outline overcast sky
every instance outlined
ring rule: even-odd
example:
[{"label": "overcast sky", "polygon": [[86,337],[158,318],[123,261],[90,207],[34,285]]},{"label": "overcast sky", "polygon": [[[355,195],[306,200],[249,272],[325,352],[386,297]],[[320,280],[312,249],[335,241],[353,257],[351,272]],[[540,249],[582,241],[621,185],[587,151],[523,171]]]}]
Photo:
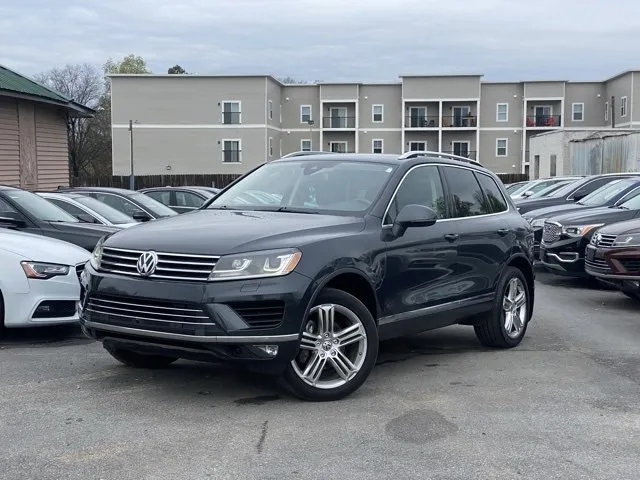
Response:
[{"label": "overcast sky", "polygon": [[30,75],[67,63],[91,62],[101,66],[108,57],[121,58],[130,53],[141,55],[155,73],[166,73],[167,68],[177,63],[191,73],[212,74],[257,73],[308,80],[326,80],[394,81],[402,73],[483,73],[486,80],[558,79],[577,80],[601,80],[627,69],[640,68],[640,0],[251,0],[0,0],[0,64]]}]

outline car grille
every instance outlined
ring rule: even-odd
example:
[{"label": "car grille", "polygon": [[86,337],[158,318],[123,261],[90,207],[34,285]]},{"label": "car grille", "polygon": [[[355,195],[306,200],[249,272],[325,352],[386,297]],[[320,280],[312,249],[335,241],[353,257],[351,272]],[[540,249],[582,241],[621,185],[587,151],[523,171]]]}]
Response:
[{"label": "car grille", "polygon": [[[219,257],[171,253],[163,253],[157,252],[158,261],[155,273],[144,278],[170,280],[197,281],[206,281],[210,275]],[[108,273],[140,277],[137,268],[138,259],[145,251],[105,248],[103,250],[100,271]]]},{"label": "car grille", "polygon": [[281,324],[284,316],[284,302],[280,301],[264,301],[260,302],[244,302],[230,303],[229,305],[252,329],[275,328]]},{"label": "car grille", "polygon": [[545,222],[543,231],[542,235],[542,239],[544,243],[553,243],[559,240],[561,235],[562,229],[560,225],[553,223]]},{"label": "car grille", "polygon": [[216,325],[208,315],[198,305],[124,297],[99,295],[92,295],[87,300],[83,310],[86,312],[88,319],[107,324],[165,332],[192,335],[204,335],[211,334],[211,328]]},{"label": "car grille", "polygon": [[599,247],[612,247],[617,237],[616,235],[596,234],[592,238],[591,243]]},{"label": "car grille", "polygon": [[623,260],[619,260],[621,264],[627,272],[632,273],[640,272],[640,259],[621,259]]},{"label": "car grille", "polygon": [[601,259],[597,259],[589,260],[585,259],[585,267],[590,270],[596,273],[605,274],[609,274],[613,272],[605,260]]}]

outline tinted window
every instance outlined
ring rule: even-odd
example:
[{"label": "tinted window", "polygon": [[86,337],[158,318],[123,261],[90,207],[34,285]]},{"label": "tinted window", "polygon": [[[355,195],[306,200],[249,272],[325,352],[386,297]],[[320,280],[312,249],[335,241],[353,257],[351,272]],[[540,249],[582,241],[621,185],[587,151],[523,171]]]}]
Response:
[{"label": "tinted window", "polygon": [[412,204],[423,205],[433,209],[437,214],[439,218],[446,218],[446,203],[444,200],[444,193],[441,180],[437,166],[422,166],[411,171],[405,176],[393,200],[385,217],[384,224],[392,224],[396,217],[403,207]]},{"label": "tinted window", "polygon": [[168,191],[151,191],[149,192],[144,192],[144,194],[165,205],[170,205],[170,192]]},{"label": "tinted window", "polygon": [[136,205],[122,197],[110,194],[100,193],[96,193],[96,199],[127,215],[131,216],[135,213],[142,210]]},{"label": "tinted window", "polygon": [[471,170],[463,168],[448,167],[444,167],[444,172],[449,191],[450,199],[454,209],[454,217],[468,217],[490,213],[489,208],[483,194],[479,184]]},{"label": "tinted window", "polygon": [[57,206],[61,208],[70,214],[76,216],[84,214],[86,215],[86,212],[79,208],[67,202],[57,199],[46,199]]},{"label": "tinted window", "polygon": [[75,201],[87,207],[92,211],[103,217],[108,221],[114,224],[120,224],[135,223],[134,219],[122,212],[113,208],[106,204],[92,197],[86,196],[75,197]]},{"label": "tinted window", "polygon": [[572,200],[576,196],[585,196],[593,192],[603,186],[611,182],[617,178],[605,177],[602,178],[596,179],[584,185],[571,195]]},{"label": "tinted window", "polygon": [[77,223],[78,220],[60,208],[36,194],[22,190],[9,190],[6,194],[10,199],[34,217],[41,221],[54,222],[62,222]]},{"label": "tinted window", "polygon": [[181,191],[176,191],[175,194],[176,198],[175,202],[175,206],[182,207],[199,208],[205,201],[200,197],[192,193]]},{"label": "tinted window", "polygon": [[619,180],[615,180],[601,187],[582,199],[579,203],[584,205],[593,206],[597,206],[604,205],[613,198],[638,182],[638,179],[623,179]]},{"label": "tinted window", "polygon": [[17,213],[15,209],[4,200],[0,197],[0,216],[4,216],[1,214],[5,214],[9,213],[13,214]]},{"label": "tinted window", "polygon": [[176,212],[163,204],[141,193],[136,192],[129,195],[131,198],[142,205],[153,214],[157,217],[173,216],[177,214]]},{"label": "tinted window", "polygon": [[620,207],[632,210],[639,210],[640,208],[640,191],[636,190],[633,195],[629,195],[629,198],[625,199],[624,203],[620,203]]},{"label": "tinted window", "polygon": [[486,210],[486,213],[499,213],[507,210],[507,203],[498,186],[492,178],[487,175],[478,173],[476,176],[478,181],[483,189],[486,200],[486,205],[483,206],[483,210]]}]

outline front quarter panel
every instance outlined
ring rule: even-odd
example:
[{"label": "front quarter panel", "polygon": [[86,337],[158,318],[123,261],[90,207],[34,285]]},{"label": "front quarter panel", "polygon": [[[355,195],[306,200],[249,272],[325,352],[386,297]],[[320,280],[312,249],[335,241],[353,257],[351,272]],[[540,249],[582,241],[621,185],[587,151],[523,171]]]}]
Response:
[{"label": "front quarter panel", "polygon": [[8,295],[15,294],[25,294],[29,292],[29,282],[20,264],[21,260],[27,260],[12,252],[0,250],[0,291],[2,292],[6,303]]}]

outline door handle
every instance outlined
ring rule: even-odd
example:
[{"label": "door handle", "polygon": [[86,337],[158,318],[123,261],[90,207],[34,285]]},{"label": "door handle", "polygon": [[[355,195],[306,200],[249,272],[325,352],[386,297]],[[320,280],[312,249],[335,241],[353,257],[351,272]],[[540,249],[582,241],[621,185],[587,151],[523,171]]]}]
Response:
[{"label": "door handle", "polygon": [[500,229],[496,232],[501,236],[505,236],[511,231],[508,229]]},{"label": "door handle", "polygon": [[459,235],[457,234],[445,234],[444,237],[447,241],[452,242],[456,241],[459,237]]}]

